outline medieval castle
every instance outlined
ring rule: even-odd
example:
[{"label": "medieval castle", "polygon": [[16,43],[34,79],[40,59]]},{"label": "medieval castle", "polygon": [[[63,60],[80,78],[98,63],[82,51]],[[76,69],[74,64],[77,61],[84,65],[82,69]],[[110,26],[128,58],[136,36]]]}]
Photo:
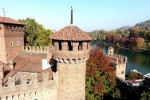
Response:
[{"label": "medieval castle", "polygon": [[[17,21],[13,19],[6,17],[0,17],[0,100],[85,100],[85,80],[86,66],[86,62],[89,57],[89,52],[91,48],[90,46],[90,42],[93,38],[76,26],[73,26],[73,12],[71,9],[71,25],[67,26],[60,30],[54,33],[51,37],[53,46],[45,47],[36,47],[24,46],[24,28],[25,24]],[[126,64],[127,58],[122,56],[114,55],[114,50],[112,47],[108,49],[108,53],[107,57],[110,59],[111,65],[116,68],[116,76],[121,79],[125,81],[125,76]]]},{"label": "medieval castle", "polygon": [[86,62],[89,57],[90,46],[90,42],[92,39],[88,34],[76,26],[72,25],[73,21],[71,17],[71,25],[67,26],[55,33],[50,37],[52,40],[53,46],[49,47],[30,47],[24,46],[24,28],[25,24],[22,23],[10,18],[6,17],[0,17],[0,100],[85,100],[85,82]]}]

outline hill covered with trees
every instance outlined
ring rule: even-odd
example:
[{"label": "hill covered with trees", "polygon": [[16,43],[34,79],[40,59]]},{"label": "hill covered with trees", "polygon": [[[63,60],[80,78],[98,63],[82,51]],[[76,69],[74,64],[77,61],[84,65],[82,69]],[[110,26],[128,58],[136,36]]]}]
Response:
[{"label": "hill covered with trees", "polygon": [[133,49],[143,50],[145,51],[150,50],[150,20],[147,20],[147,21],[139,23],[134,26],[130,27],[128,27],[122,28],[124,27],[114,30],[108,31],[102,30],[98,30],[91,32],[88,33],[96,40],[97,44],[98,43],[102,42],[105,43],[115,46],[119,47],[123,47]]},{"label": "hill covered with trees", "polygon": [[150,30],[150,20],[146,20],[146,21],[139,23],[138,23],[134,26],[140,29],[146,30]]}]

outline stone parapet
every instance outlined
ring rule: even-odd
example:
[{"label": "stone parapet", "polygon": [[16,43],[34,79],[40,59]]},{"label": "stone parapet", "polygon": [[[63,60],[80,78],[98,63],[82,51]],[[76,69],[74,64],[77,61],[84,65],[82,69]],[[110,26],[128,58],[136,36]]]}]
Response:
[{"label": "stone parapet", "polygon": [[127,62],[127,57],[125,56],[120,55],[116,54],[112,55],[114,56],[108,55],[107,54],[107,58],[109,58],[111,63],[118,64],[128,63]]},{"label": "stone parapet", "polygon": [[43,54],[47,54],[48,51],[54,47],[50,46],[46,46],[42,47],[34,46],[25,46],[24,48],[24,52],[31,53]]}]

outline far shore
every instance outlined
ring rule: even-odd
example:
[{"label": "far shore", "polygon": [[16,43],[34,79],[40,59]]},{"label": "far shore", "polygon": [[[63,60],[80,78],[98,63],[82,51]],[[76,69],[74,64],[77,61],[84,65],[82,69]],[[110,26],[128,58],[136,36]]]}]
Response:
[{"label": "far shore", "polygon": [[150,50],[146,49],[148,50],[144,49],[138,49],[134,48],[134,49],[120,46],[120,47],[117,46],[113,44],[111,44],[104,42],[99,42],[95,41],[92,43],[95,43],[103,45],[111,46],[116,48],[120,48],[129,50],[139,52],[146,54],[150,54]]}]

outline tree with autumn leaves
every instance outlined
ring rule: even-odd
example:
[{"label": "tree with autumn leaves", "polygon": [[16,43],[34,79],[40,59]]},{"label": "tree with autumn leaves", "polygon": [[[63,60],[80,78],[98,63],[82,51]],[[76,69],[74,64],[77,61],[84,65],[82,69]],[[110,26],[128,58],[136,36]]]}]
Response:
[{"label": "tree with autumn leaves", "polygon": [[[109,66],[109,62],[107,58],[102,51],[101,52],[97,46],[96,48],[92,49],[90,53],[90,57],[87,62],[86,80],[86,99],[89,100],[98,100],[103,99],[104,95],[106,95],[113,91],[113,93],[117,93],[115,92],[114,92],[116,84],[116,82],[115,73],[113,68]],[[116,94],[111,94],[117,96],[118,94],[118,93],[115,95]]]}]

